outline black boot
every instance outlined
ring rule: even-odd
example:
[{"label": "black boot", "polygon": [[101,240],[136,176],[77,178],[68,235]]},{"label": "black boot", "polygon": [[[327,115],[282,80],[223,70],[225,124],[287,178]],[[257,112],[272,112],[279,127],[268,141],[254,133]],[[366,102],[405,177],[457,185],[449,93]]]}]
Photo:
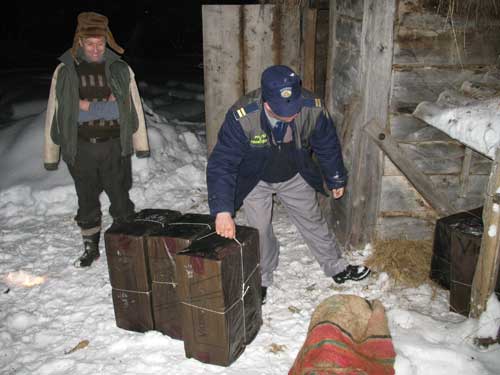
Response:
[{"label": "black boot", "polygon": [[78,267],[88,267],[96,260],[100,257],[99,247],[100,231],[94,234],[89,236],[83,236],[84,250],[83,254],[80,257],[74,264]]}]

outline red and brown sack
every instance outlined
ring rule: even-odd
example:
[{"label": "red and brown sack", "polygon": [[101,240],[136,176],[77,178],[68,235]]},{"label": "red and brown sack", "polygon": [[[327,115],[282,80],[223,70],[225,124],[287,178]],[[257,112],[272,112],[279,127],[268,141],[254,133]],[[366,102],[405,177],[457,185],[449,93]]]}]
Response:
[{"label": "red and brown sack", "polygon": [[352,295],[336,295],[325,300],[318,306],[312,316],[306,339],[288,375],[390,375],[394,374],[395,352],[387,323],[384,306],[377,300],[371,302],[360,297]]}]

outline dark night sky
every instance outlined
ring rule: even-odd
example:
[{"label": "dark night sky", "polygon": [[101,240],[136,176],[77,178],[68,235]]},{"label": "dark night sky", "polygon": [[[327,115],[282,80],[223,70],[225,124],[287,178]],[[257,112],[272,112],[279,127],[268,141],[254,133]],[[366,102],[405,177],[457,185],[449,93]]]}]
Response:
[{"label": "dark night sky", "polygon": [[65,1],[57,1],[28,3],[17,1],[11,5],[11,11],[4,13],[4,19],[0,24],[1,34],[0,41],[4,57],[1,60],[0,69],[13,69],[20,66],[34,66],[47,65],[49,61],[54,61],[49,68],[53,68],[57,62],[55,58],[70,48],[76,26],[76,16],[83,11],[95,11],[108,16],[112,33],[119,44],[126,49],[125,59],[181,60],[185,58],[191,60],[187,64],[198,64],[195,60],[202,61],[202,31],[201,4],[247,4],[258,3],[258,1],[203,1],[195,0],[173,1],[156,1],[152,0],[130,1],[81,0]]}]

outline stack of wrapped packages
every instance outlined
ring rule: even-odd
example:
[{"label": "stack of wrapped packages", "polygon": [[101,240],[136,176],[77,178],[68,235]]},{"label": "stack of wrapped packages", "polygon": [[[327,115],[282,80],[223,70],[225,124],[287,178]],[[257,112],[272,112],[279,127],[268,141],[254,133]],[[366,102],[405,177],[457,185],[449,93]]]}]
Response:
[{"label": "stack of wrapped packages", "polygon": [[157,209],[146,209],[137,214],[134,221],[112,225],[105,233],[106,250],[116,322],[117,326],[124,329],[141,332],[157,330],[173,338],[184,340],[186,357],[226,367],[235,361],[257,334],[262,323],[261,300],[261,280],[259,264],[259,242],[257,229],[237,226],[237,239],[226,239],[215,234],[215,225],[212,216],[199,214],[182,214],[176,211]]}]

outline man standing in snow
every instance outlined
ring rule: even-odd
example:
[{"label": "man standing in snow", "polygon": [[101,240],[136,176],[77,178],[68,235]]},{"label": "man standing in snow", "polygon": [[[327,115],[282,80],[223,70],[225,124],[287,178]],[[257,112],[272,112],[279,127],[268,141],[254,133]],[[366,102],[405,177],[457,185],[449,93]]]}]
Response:
[{"label": "man standing in snow", "polygon": [[135,150],[137,157],[149,157],[149,148],[144,118],[139,94],[132,70],[119,56],[106,47],[106,44],[121,55],[124,51],[115,41],[108,26],[108,17],[92,12],[85,12],[78,15],[78,23],[72,47],[59,58],[61,62],[54,72],[49,96],[45,128],[44,165],[47,170],[57,170],[60,154],[67,165],[75,184],[79,207],[75,219],[81,230],[85,250],[75,264],[81,267],[89,267],[99,256],[99,243],[101,224],[100,194],[105,191],[111,203],[109,211],[115,222],[129,221],[134,215],[134,205],[128,196],[132,184],[131,167],[131,155]]},{"label": "man standing in snow", "polygon": [[342,197],[347,179],[339,143],[333,123],[321,100],[312,93],[302,88],[300,77],[287,66],[277,65],[266,68],[261,77],[261,88],[242,97],[229,109],[218,135],[218,141],[208,161],[207,170],[208,197],[211,214],[216,217],[216,232],[223,237],[235,238],[236,232],[233,214],[243,204],[249,225],[258,229],[260,237],[262,282],[262,299],[264,304],[268,287],[273,283],[273,271],[278,267],[279,245],[272,228],[273,195],[275,194],[285,207],[291,220],[297,227],[325,273],[337,283],[342,283],[348,280],[360,281],[371,273],[367,267],[349,265],[342,255],[334,234],[329,228],[316,200],[316,191],[324,193],[323,180],[318,166],[312,157],[314,153],[328,188],[336,199]]}]

